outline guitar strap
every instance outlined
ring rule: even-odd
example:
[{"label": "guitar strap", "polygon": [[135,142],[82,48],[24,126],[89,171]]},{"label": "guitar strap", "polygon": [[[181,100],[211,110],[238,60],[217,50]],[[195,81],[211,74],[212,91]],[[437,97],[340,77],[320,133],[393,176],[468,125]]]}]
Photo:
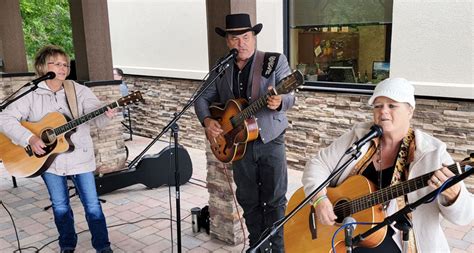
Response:
[{"label": "guitar strap", "polygon": [[[408,180],[408,172],[410,163],[413,162],[414,157],[413,156],[415,149],[415,140],[414,132],[412,128],[410,128],[408,133],[403,140],[400,149],[396,162],[395,167],[391,182],[391,185],[399,184],[402,181]],[[406,252],[411,253],[416,253],[417,251],[415,240],[415,234],[413,233],[413,229],[409,229],[409,237],[408,248]],[[399,210],[405,207],[408,202],[407,195],[398,197],[396,200],[397,204]],[[412,213],[406,214],[411,221]]]},{"label": "guitar strap", "polygon": [[76,92],[74,84],[72,80],[65,80],[63,83],[63,85],[65,92],[67,102],[68,106],[73,118],[75,119],[79,118],[79,117]]},{"label": "guitar strap", "polygon": [[264,52],[259,51],[257,50],[256,52],[254,66],[255,66],[252,75],[252,90],[251,97],[250,101],[252,102],[256,100],[259,96],[259,92],[261,79],[262,75],[260,74],[262,71],[264,55]]},{"label": "guitar strap", "polygon": [[262,77],[269,78],[276,68],[280,54],[276,53],[266,52],[266,53],[257,50],[255,55],[255,59],[254,63],[255,65],[254,69],[252,73],[252,90],[250,102],[252,102],[259,98],[260,84]]},{"label": "guitar strap", "polygon": [[[410,163],[414,160],[413,156],[416,148],[414,131],[411,127],[407,134],[404,138],[400,147],[400,149],[395,162],[395,168],[392,177],[390,185],[395,185],[407,180],[408,180],[408,172]],[[367,152],[351,171],[349,177],[357,174],[361,175],[371,162],[373,156],[378,148],[380,143],[379,139],[375,139]],[[415,240],[416,239],[412,228],[409,234],[409,239],[408,248],[406,252],[412,253],[416,253],[417,251]],[[397,197],[396,202],[399,210],[403,208],[408,202],[407,195]],[[409,219],[411,219],[411,212],[408,216]]]}]

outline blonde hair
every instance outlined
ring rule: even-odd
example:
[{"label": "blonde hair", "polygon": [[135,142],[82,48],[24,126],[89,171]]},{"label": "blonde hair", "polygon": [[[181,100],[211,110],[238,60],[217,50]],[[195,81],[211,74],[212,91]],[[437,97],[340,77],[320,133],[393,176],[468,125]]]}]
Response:
[{"label": "blonde hair", "polygon": [[[48,71],[47,62],[50,57],[55,58],[59,56],[61,56],[65,57],[68,65],[70,65],[70,59],[68,55],[66,53],[61,47],[53,45],[47,45],[42,48],[36,53],[34,65],[35,71],[37,75],[41,76],[45,75]],[[67,73],[69,76],[70,68],[68,68],[68,73]]]}]

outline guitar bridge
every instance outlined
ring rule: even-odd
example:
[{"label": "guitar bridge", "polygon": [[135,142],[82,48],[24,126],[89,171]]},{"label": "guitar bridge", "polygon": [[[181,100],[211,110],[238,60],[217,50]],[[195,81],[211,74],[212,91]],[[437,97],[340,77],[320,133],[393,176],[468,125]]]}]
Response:
[{"label": "guitar bridge", "polygon": [[29,155],[27,156],[31,156],[29,157],[33,156],[33,152],[31,146],[29,145],[24,148],[26,153]]},{"label": "guitar bridge", "polygon": [[314,240],[317,239],[317,225],[315,208],[312,206],[311,205],[311,210],[309,216],[310,214],[309,221],[309,226],[311,234],[311,238]]}]

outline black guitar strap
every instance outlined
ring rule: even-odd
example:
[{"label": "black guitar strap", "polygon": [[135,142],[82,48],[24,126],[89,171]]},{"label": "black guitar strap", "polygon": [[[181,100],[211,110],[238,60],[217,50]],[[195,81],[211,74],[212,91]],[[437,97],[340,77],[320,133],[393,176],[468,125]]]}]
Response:
[{"label": "black guitar strap", "polygon": [[266,52],[264,58],[264,62],[261,75],[265,77],[265,78],[269,78],[271,74],[275,71],[278,61],[280,54],[278,53]]},{"label": "black guitar strap", "polygon": [[254,63],[255,65],[252,75],[252,90],[251,97],[250,101],[252,102],[259,98],[259,94],[260,84],[262,76],[266,78],[269,78],[276,68],[277,63],[280,55],[279,53],[275,53],[267,52],[266,53],[256,50],[255,61]]}]

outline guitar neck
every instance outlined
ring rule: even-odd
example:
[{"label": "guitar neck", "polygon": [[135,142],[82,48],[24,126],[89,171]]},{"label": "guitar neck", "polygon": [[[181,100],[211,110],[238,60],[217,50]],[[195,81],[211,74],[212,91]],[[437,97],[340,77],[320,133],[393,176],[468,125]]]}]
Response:
[{"label": "guitar neck", "polygon": [[[428,186],[428,181],[434,173],[434,171],[423,175],[400,183],[377,191],[349,202],[348,203],[350,207],[350,214],[356,213],[371,207],[385,202],[407,194],[411,192]],[[459,163],[455,163],[447,167],[456,175],[459,174],[458,169],[460,165]]]},{"label": "guitar neck", "polygon": [[96,110],[78,118],[70,121],[67,123],[54,129],[54,132],[57,136],[72,130],[81,125],[101,115],[110,108],[112,109],[118,107],[119,105],[117,101],[110,104]]},{"label": "guitar neck", "polygon": [[298,86],[302,81],[296,77],[299,72],[295,72],[283,80],[282,80],[278,86],[273,90],[268,91],[265,95],[257,99],[244,109],[238,114],[234,116],[231,120],[233,126],[237,126],[243,123],[247,119],[253,116],[263,108],[267,106],[267,99],[271,96],[281,94],[285,94],[289,92]]},{"label": "guitar neck", "polygon": [[232,125],[237,126],[243,123],[245,119],[247,119],[253,116],[259,111],[267,105],[267,99],[272,95],[274,95],[270,92],[267,92],[266,94],[255,101],[243,110],[237,115],[231,119]]}]

